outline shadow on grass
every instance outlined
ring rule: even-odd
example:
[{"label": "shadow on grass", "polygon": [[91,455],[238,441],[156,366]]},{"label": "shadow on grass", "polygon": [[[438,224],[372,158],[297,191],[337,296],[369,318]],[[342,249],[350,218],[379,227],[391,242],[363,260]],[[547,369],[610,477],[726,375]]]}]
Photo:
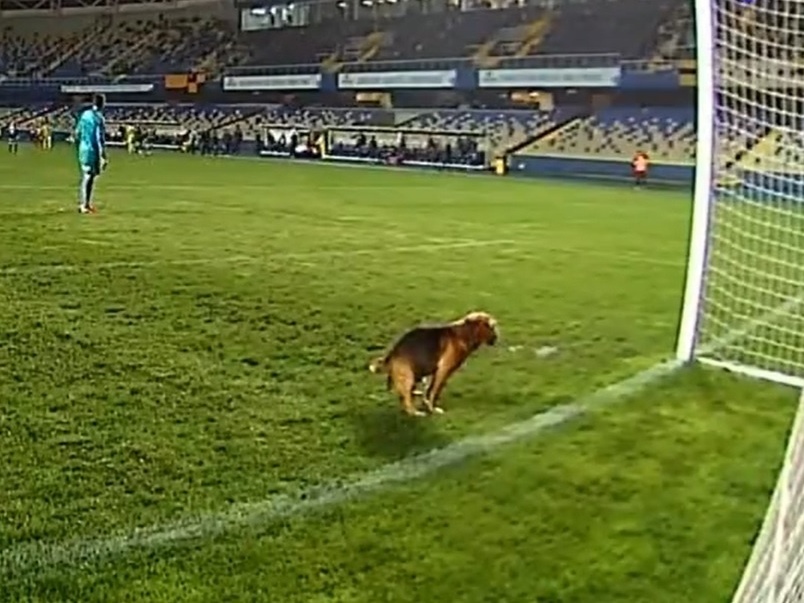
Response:
[{"label": "shadow on grass", "polygon": [[367,454],[384,458],[388,460],[397,460],[417,452],[422,452],[449,444],[450,438],[443,433],[437,417],[410,417],[404,414],[395,399],[389,396],[387,400],[375,402],[373,406],[356,411],[353,416],[359,444]]}]

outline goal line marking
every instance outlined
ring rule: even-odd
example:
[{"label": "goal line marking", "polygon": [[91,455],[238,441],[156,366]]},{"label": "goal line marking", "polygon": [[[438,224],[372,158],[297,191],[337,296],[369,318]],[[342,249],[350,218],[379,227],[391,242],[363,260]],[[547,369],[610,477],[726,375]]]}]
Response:
[{"label": "goal line marking", "polygon": [[[435,472],[513,443],[535,438],[547,431],[594,410],[632,397],[678,370],[683,364],[679,359],[659,363],[630,377],[595,391],[568,404],[557,406],[519,422],[513,423],[488,434],[467,437],[444,447],[409,457],[342,481],[336,480],[289,495],[270,497],[261,501],[236,505],[218,512],[192,516],[176,522],[142,528],[98,538],[81,538],[63,542],[30,542],[17,544],[0,551],[0,577],[23,577],[60,567],[74,567],[126,554],[131,551],[171,547],[189,541],[213,537],[251,526],[257,526],[357,499],[390,487],[428,476]],[[706,347],[706,353],[712,353],[721,347],[728,346],[763,325],[785,314],[804,301],[804,297],[790,298],[778,307],[711,342]]]}]

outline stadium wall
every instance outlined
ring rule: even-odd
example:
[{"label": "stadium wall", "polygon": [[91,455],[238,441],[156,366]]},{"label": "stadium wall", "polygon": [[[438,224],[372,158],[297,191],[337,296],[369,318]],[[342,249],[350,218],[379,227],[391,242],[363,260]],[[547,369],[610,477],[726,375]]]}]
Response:
[{"label": "stadium wall", "polygon": [[[551,177],[573,179],[596,179],[618,181],[631,179],[631,168],[629,160],[605,159],[598,159],[587,157],[565,157],[542,155],[513,155],[509,161],[510,174],[537,177]],[[681,164],[655,164],[650,168],[650,181],[669,185],[680,186],[692,185],[694,174],[694,166]]]}]

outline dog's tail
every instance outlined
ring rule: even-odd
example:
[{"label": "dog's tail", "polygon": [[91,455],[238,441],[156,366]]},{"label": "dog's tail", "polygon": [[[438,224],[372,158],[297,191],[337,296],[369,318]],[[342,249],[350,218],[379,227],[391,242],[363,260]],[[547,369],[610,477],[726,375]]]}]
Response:
[{"label": "dog's tail", "polygon": [[387,355],[383,355],[372,360],[368,367],[370,372],[375,374],[386,373],[387,371],[388,358]]}]

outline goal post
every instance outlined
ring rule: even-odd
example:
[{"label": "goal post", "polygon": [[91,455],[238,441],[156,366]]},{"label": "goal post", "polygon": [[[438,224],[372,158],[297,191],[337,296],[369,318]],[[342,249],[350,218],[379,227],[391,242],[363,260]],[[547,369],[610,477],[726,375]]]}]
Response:
[{"label": "goal post", "polygon": [[[804,0],[781,0],[757,3],[734,0],[696,1],[698,85],[698,131],[693,219],[688,259],[687,279],[677,349],[679,360],[694,360],[792,386],[804,388],[804,124],[798,90],[790,90],[804,81],[798,73],[804,50],[789,36],[804,24]],[[780,47],[782,39],[792,46]]]},{"label": "goal post", "polygon": [[683,362],[695,361],[800,389],[799,404],[776,487],[750,558],[734,596],[733,603],[804,603],[804,75],[804,0],[695,0],[698,115],[694,199],[682,312],[675,355]]},{"label": "goal post", "polygon": [[[677,344],[677,358],[685,362],[693,360],[696,346],[706,272],[710,219],[714,196],[712,191],[714,146],[714,78],[713,53],[708,44],[696,44],[697,80],[697,120],[696,161],[693,200],[693,207],[687,263],[686,281]],[[706,40],[713,32],[713,11],[711,5],[706,5],[704,0],[696,0],[695,13],[696,40]]]}]

